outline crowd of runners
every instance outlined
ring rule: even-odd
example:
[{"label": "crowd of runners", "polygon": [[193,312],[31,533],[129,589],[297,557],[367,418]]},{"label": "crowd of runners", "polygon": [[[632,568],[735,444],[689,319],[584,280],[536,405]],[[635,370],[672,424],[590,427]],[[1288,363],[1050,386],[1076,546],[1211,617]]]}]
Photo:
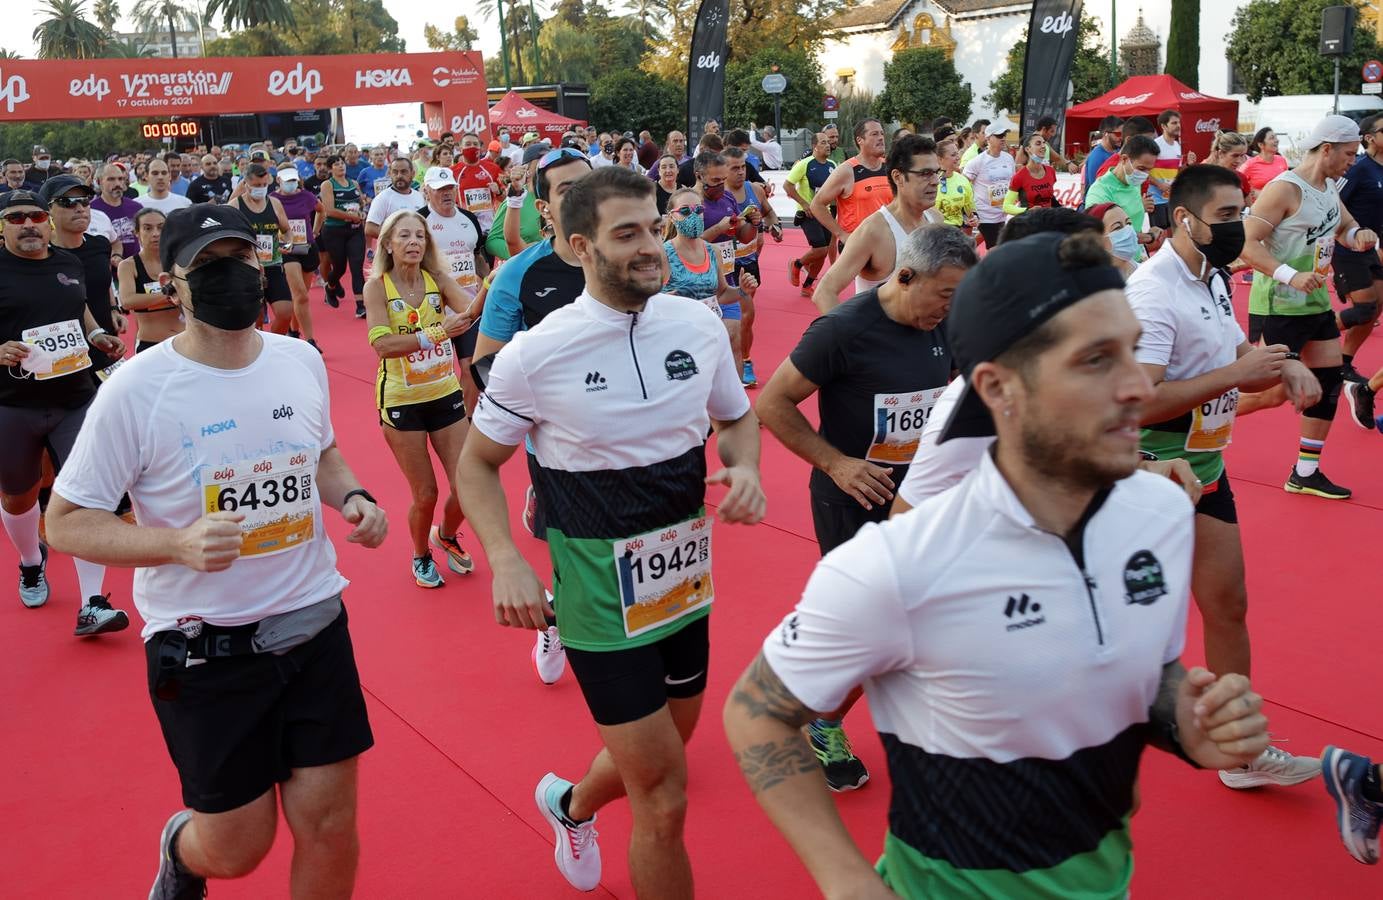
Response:
[{"label": "crowd of runners", "polygon": [[[1321,468],[1335,416],[1383,432],[1375,401],[1383,376],[1354,369],[1383,300],[1383,118],[1323,117],[1290,168],[1271,133],[1217,135],[1206,161],[1183,152],[1178,114],[1106,120],[1084,162],[1061,157],[1053,119],[1021,136],[1005,121],[892,130],[870,118],[845,135],[827,125],[801,160],[786,159],[772,129],[707,128],[704,135],[609,133],[442,135],[439,142],[312,151],[291,142],[55,162],[46,147],[1,165],[0,222],[0,518],[19,559],[19,602],[46,605],[50,548],[72,557],[80,590],[75,635],[119,633],[131,620],[103,585],[107,566],[132,568],[152,702],[187,805],[166,822],[151,899],[204,897],[208,880],[246,876],[270,851],[280,805],[294,838],[293,896],[349,897],[356,877],[356,759],[373,744],[324,509],[351,523],[349,542],[379,548],[387,518],[336,446],[328,381],[313,316],[353,314],[377,359],[374,414],[408,492],[409,579],[430,590],[476,569],[462,526],[484,551],[498,624],[532,630],[535,676],[553,685],[571,668],[602,740],[586,772],[536,778],[534,802],[553,832],[555,865],[575,889],[600,884],[599,810],[624,797],[633,813],[628,869],[639,897],[692,897],[694,865],[683,843],[688,777],[685,747],[701,715],[710,657],[715,531],[764,518],[760,441],[773,440],[812,466],[806,490],[822,559],[723,707],[724,729],[752,793],[827,897],[1126,897],[1140,752],[1152,745],[1238,789],[1325,782],[1349,853],[1376,863],[1383,787],[1369,758],[1333,747],[1302,757],[1274,746],[1253,685],[1243,541],[1225,456],[1239,415],[1291,403],[1300,434],[1282,486],[1304,504],[1352,497]],[[786,252],[765,169],[780,169],[806,248],[787,262],[788,280],[819,313],[761,387],[752,356],[763,253]],[[830,795],[869,782],[843,723],[863,695],[885,747],[892,798],[883,856],[875,864],[847,833]],[[1180,664],[1192,595],[1203,625],[1205,668]],[[513,534],[513,520],[547,544],[554,577],[547,585]],[[524,496],[506,496],[499,470],[522,447],[530,480]],[[1057,172],[1084,172],[1080,209],[1057,202]],[[1230,301],[1237,279],[1251,280],[1247,334]]]}]

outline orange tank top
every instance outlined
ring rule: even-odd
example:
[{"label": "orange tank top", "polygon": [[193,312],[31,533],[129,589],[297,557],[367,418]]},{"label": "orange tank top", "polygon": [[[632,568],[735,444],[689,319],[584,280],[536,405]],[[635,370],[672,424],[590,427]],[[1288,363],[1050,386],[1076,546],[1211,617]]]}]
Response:
[{"label": "orange tank top", "polygon": [[852,167],[854,178],[854,186],[850,197],[841,196],[837,200],[837,217],[842,229],[851,234],[868,216],[889,203],[893,199],[888,177],[886,163],[881,161],[878,169],[867,169],[858,156],[847,159],[846,164]]}]

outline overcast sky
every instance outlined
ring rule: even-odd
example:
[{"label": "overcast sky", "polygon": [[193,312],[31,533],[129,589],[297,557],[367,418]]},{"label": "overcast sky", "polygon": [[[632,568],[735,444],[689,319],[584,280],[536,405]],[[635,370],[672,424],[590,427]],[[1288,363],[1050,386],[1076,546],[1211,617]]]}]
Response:
[{"label": "overcast sky", "polygon": [[[457,12],[435,11],[437,7],[414,0],[384,0],[384,6],[398,22],[400,35],[404,38],[409,52],[429,52],[423,37],[424,25],[429,22],[448,30]],[[27,13],[20,13],[22,29],[17,34],[0,38],[0,46],[30,57],[36,56],[37,46],[30,38],[33,28],[47,17],[35,8],[38,4],[34,3]],[[497,51],[499,42],[498,33],[493,24],[477,21],[478,17],[473,17],[472,25],[482,34],[479,49],[488,56],[493,49]],[[121,0],[120,7],[126,12],[135,5],[136,0]],[[123,31],[133,30],[126,19],[117,28]],[[87,0],[86,8],[90,17],[95,0]],[[538,2],[537,7],[540,15],[547,4]],[[461,5],[449,7],[459,12]]]}]

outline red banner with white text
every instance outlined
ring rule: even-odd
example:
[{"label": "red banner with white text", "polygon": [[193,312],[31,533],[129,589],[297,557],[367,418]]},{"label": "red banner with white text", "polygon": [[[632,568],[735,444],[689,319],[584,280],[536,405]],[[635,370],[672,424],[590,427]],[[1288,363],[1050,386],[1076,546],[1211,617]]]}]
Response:
[{"label": "red banner with white text", "polygon": [[483,62],[479,52],[442,52],[418,54],[374,54],[292,57],[203,58],[178,59],[0,60],[0,122],[176,116],[204,116],[409,102],[427,103],[427,126],[435,139],[441,131],[489,133]]}]

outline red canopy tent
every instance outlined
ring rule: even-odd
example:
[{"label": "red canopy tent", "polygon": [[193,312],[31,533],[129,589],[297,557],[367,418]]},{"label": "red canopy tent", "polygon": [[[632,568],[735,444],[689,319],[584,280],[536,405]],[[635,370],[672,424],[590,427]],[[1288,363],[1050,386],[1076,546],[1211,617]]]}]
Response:
[{"label": "red canopy tent", "polygon": [[1131,77],[1108,93],[1070,108],[1066,114],[1066,143],[1068,152],[1074,144],[1087,151],[1090,145],[1090,133],[1098,128],[1100,120],[1111,114],[1126,119],[1136,115],[1147,117],[1155,123],[1158,115],[1166,109],[1176,109],[1181,115],[1183,152],[1196,152],[1198,159],[1205,160],[1216,132],[1238,128],[1238,101],[1211,97],[1189,87],[1172,76],[1163,74]]},{"label": "red canopy tent", "polygon": [[538,107],[522,97],[519,93],[511,90],[489,109],[490,125],[492,130],[502,126],[509,127],[511,134],[534,131],[544,138],[559,138],[565,132],[577,126],[585,126],[585,122],[560,115]]}]

